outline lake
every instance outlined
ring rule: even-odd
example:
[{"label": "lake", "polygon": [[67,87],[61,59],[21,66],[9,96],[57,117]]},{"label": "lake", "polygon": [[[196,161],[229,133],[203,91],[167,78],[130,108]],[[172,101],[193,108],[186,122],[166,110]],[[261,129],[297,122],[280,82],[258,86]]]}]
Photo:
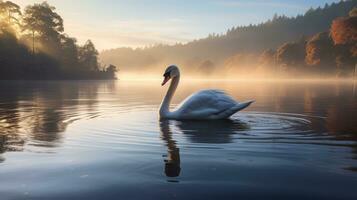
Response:
[{"label": "lake", "polygon": [[231,120],[217,121],[159,121],[157,111],[167,87],[160,87],[161,80],[152,81],[0,81],[0,200],[38,199],[232,199],[357,199],[357,84],[352,82],[316,81],[182,81],[174,98],[174,106],[195,91],[208,88],[222,88],[239,101],[256,100],[249,108],[232,116]]}]

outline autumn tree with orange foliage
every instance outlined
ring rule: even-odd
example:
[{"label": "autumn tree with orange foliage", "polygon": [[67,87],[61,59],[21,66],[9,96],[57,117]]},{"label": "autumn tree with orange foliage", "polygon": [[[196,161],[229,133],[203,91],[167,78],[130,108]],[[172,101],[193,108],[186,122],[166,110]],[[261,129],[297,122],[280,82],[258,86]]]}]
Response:
[{"label": "autumn tree with orange foliage", "polygon": [[353,71],[357,61],[357,8],[353,8],[350,12],[348,17],[338,18],[332,22],[330,33],[336,47],[337,52],[336,59],[337,68],[341,71]]},{"label": "autumn tree with orange foliage", "polygon": [[306,45],[306,54],[305,61],[308,66],[316,67],[314,68],[317,70],[321,70],[322,68],[324,72],[330,72],[334,70],[335,68],[335,53],[334,44],[328,32],[323,32],[315,35],[309,40],[308,41]]},{"label": "autumn tree with orange foliage", "polygon": [[331,28],[331,36],[333,40],[336,45],[349,45],[351,48],[351,52],[355,58],[357,55],[357,8],[355,8],[350,12],[350,16],[348,17],[339,18],[333,21]]},{"label": "autumn tree with orange foliage", "polygon": [[302,66],[304,66],[305,50],[305,41],[301,40],[303,41],[296,42],[286,43],[281,46],[277,49],[276,56],[276,61],[279,65],[279,71],[282,72],[295,71],[301,69]]},{"label": "autumn tree with orange foliage", "polygon": [[355,43],[357,40],[357,16],[353,17],[351,17],[339,18],[333,21],[331,28],[331,35],[336,45],[337,44],[346,44]]}]

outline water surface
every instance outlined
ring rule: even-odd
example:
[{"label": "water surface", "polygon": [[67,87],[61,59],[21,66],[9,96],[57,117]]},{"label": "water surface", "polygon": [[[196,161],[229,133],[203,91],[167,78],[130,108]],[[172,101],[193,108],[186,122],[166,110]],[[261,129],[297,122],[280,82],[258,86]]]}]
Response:
[{"label": "water surface", "polygon": [[230,120],[205,122],[185,121],[158,121],[157,110],[166,88],[160,87],[160,81],[135,82],[131,81],[62,81],[6,82],[2,81],[0,87],[0,199],[220,199],[260,199],[264,198],[283,199],[357,199],[357,102],[356,85],[352,82],[279,82],[209,81],[185,81],[179,87],[173,103],[177,104],[190,94],[200,89],[213,88],[224,89],[235,98],[242,101],[253,99],[257,101],[248,109],[233,116]]}]

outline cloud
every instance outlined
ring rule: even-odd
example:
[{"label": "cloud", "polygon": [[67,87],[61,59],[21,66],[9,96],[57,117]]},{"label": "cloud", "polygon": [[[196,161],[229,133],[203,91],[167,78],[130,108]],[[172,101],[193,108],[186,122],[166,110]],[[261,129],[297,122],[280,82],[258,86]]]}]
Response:
[{"label": "cloud", "polygon": [[[104,49],[127,46],[130,47],[142,47],[161,43],[166,44],[173,44],[179,42],[187,42],[199,36],[193,31],[198,29],[193,25],[191,21],[186,21],[178,17],[173,17],[158,19],[151,16],[142,19],[134,15],[135,18],[129,18],[134,16],[115,14],[109,15],[100,11],[97,16],[93,15],[93,5],[100,5],[101,1],[88,1],[85,12],[81,12],[77,7],[77,3],[74,7],[69,6],[70,0],[48,0],[49,4],[56,6],[56,12],[59,12],[64,19],[65,32],[69,35],[78,39],[79,44],[84,43],[87,39],[91,39],[95,43],[97,48],[101,50]],[[41,2],[44,0],[13,0],[24,8],[25,5],[32,4],[36,2]],[[104,10],[102,6],[99,10]]]},{"label": "cloud", "polygon": [[139,47],[162,43],[167,44],[173,44],[179,42],[187,42],[196,37],[193,34],[187,31],[191,29],[187,26],[190,24],[181,19],[175,18],[170,19],[164,19],[159,21],[155,20],[119,20],[107,21],[99,25],[94,23],[89,23],[85,24],[76,22],[74,21],[65,23],[66,30],[69,34],[77,37],[80,43],[82,43],[87,39],[92,39],[97,45],[98,49],[103,49],[126,46],[133,47]]}]

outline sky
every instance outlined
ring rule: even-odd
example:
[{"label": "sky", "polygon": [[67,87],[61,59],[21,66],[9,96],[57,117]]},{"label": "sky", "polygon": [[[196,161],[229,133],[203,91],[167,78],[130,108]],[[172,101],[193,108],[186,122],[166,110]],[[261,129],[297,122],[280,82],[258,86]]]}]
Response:
[{"label": "sky", "polygon": [[[47,0],[48,3],[56,7],[56,12],[60,14],[64,20],[65,32],[71,36],[77,38],[79,43],[84,43],[87,39],[91,39],[99,50],[109,49],[121,47],[141,47],[158,44],[174,44],[178,42],[184,43],[196,39],[205,37],[211,33],[224,33],[228,29],[234,26],[238,26],[261,23],[271,18],[276,13],[280,15],[295,16],[298,14],[302,14],[311,7],[323,6],[327,3],[335,2],[338,0]],[[44,0],[11,0],[23,7],[30,4],[42,2]]]}]

